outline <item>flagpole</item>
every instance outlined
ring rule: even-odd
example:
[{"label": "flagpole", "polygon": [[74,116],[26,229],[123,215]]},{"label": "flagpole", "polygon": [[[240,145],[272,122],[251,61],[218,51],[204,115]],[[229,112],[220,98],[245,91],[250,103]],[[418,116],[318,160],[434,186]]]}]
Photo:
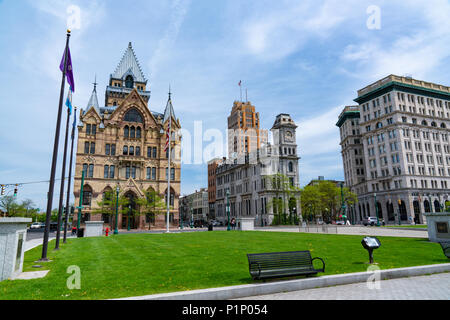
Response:
[{"label": "flagpole", "polygon": [[67,231],[68,220],[69,210],[70,190],[71,184],[72,162],[73,158],[74,136],[75,134],[76,116],[76,112],[77,108],[75,106],[74,108],[74,120],[72,128],[71,137],[71,151],[70,158],[68,184],[66,200],[66,210],[64,228],[64,232],[63,243],[66,243]]},{"label": "flagpole", "polygon": [[63,99],[65,82],[67,67],[68,53],[70,33],[70,30],[67,30],[67,34],[65,51],[64,58],[64,65],[61,84],[60,96],[58,108],[57,124],[56,125],[53,153],[49,187],[47,198],[46,221],[45,225],[43,242],[42,255],[40,261],[44,262],[48,260],[47,255],[48,243],[50,224],[51,213],[53,198],[54,185],[58,151],[59,135],[60,128],[61,124],[61,118]]},{"label": "flagpole", "polygon": [[167,233],[169,233],[169,220],[170,200],[170,177],[171,171],[170,173],[171,165],[170,167],[171,161],[171,112],[169,112],[169,121],[168,126],[169,126],[168,130],[169,136],[169,140],[168,151],[169,149],[168,158],[168,178],[167,197],[167,215],[166,219],[167,227]]},{"label": "flagpole", "polygon": [[[69,107],[67,107],[67,115],[65,135],[64,151],[63,156],[62,172],[61,176],[60,193],[58,213],[57,222],[56,241],[54,250],[59,250],[60,235],[61,229],[61,223],[63,203],[64,193],[65,171],[66,167],[67,149],[68,136],[69,126],[70,114],[71,112]],[[69,182],[70,184],[70,179]]]}]

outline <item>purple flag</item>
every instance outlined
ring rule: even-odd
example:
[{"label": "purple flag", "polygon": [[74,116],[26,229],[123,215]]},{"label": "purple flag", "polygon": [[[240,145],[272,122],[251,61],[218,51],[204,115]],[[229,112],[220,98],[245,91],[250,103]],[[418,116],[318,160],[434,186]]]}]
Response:
[{"label": "purple flag", "polygon": [[[72,64],[70,52],[70,48],[68,48],[67,63],[66,76],[67,74],[67,80],[70,86],[71,91],[74,92],[75,87],[74,85],[74,81]],[[65,54],[64,52],[60,65],[60,69],[63,73],[64,71],[64,62]]]}]

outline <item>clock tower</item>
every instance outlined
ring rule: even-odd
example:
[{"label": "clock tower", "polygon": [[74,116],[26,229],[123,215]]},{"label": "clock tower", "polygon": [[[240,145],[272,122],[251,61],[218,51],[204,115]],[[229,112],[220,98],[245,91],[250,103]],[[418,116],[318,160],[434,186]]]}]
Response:
[{"label": "clock tower", "polygon": [[297,126],[289,114],[278,114],[271,129],[273,137],[273,142],[274,146],[277,150],[279,158],[279,172],[287,176],[292,186],[299,187],[298,162],[299,158],[297,155],[296,130]]}]

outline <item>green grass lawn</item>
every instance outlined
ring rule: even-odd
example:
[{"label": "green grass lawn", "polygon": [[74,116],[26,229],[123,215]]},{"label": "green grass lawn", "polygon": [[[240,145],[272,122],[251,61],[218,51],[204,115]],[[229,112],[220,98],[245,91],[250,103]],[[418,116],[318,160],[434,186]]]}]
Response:
[{"label": "green grass lawn", "polygon": [[412,228],[423,229],[427,229],[427,225],[387,225],[389,226],[384,226],[382,227],[395,228]]},{"label": "green grass lawn", "polygon": [[[0,299],[97,299],[114,298],[235,285],[252,283],[248,269],[247,253],[305,250],[311,250],[313,258],[317,256],[323,258],[326,264],[326,272],[318,275],[326,275],[367,271],[368,254],[361,244],[362,236],[247,231],[215,231],[205,232],[158,234],[131,234],[97,238],[68,239],[67,244],[61,246],[59,251],[53,251],[54,241],[50,242],[48,256],[53,262],[46,263],[44,269],[50,269],[49,274],[43,279],[6,281],[0,282]],[[374,258],[380,268],[384,269],[444,263],[448,263],[448,259],[443,255],[440,246],[425,239],[409,238],[379,237],[382,246],[374,252]],[[78,265],[81,270],[81,290],[69,290],[66,285],[68,276],[67,268],[72,265]],[[24,271],[42,270],[31,267],[41,257],[41,246],[25,253]]]}]

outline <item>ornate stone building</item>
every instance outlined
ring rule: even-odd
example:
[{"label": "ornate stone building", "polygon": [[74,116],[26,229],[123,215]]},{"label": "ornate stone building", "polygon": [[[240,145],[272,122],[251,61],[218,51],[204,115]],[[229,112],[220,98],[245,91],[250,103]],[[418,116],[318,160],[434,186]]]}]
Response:
[{"label": "ornate stone building", "polygon": [[215,188],[216,192],[215,199],[215,212],[216,220],[226,223],[228,219],[227,206],[228,201],[230,208],[230,218],[249,217],[255,218],[255,226],[264,226],[272,223],[276,214],[273,203],[277,198],[283,202],[283,215],[301,218],[300,195],[299,191],[289,193],[273,184],[273,175],[280,174],[286,176],[289,186],[299,187],[299,164],[298,149],[296,139],[296,132],[297,126],[289,114],[278,114],[271,129],[274,144],[267,143],[260,148],[243,156],[242,158],[226,159],[217,162],[215,174],[216,181]]},{"label": "ornate stone building", "polygon": [[449,142],[450,112],[450,87],[407,77],[390,75],[359,90],[358,97],[354,100],[359,105],[345,107],[339,118],[337,125],[340,129],[341,144],[346,184],[358,197],[358,203],[349,209],[348,217],[358,223],[368,216],[383,218],[388,224],[399,224],[426,223],[426,218],[423,213],[441,211],[450,194],[450,146]]},{"label": "ornate stone building", "polygon": [[[111,190],[116,196],[116,188],[120,187],[120,194],[130,198],[130,208],[136,215],[118,214],[118,228],[146,229],[150,227],[163,228],[166,224],[166,215],[149,216],[136,204],[136,199],[144,197],[146,191],[156,191],[163,199],[167,198],[168,152],[164,152],[168,119],[172,116],[172,141],[170,197],[170,218],[171,226],[178,226],[178,201],[180,190],[180,165],[181,149],[180,136],[176,133],[181,126],[174,113],[170,93],[164,115],[149,109],[150,89],[130,43],[114,73],[110,75],[109,83],[105,93],[105,106],[101,108],[98,102],[96,83],[86,109],[80,111],[78,130],[78,141],[76,153],[76,168],[74,184],[75,205],[79,205],[82,176],[84,170],[84,178],[81,222],[91,220],[96,221],[103,220],[113,228],[114,216],[94,212],[105,193]],[[74,217],[75,226],[78,214],[76,209]]]}]

